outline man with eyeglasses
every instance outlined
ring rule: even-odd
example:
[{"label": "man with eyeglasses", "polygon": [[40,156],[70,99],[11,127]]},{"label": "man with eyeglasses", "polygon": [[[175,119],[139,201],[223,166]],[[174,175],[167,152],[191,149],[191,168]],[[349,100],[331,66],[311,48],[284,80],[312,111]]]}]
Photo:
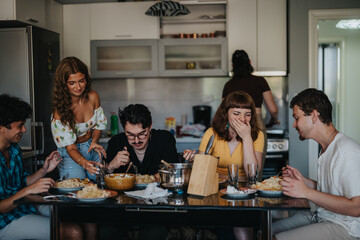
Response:
[{"label": "man with eyeglasses", "polygon": [[[172,163],[173,162],[177,162],[178,158],[174,136],[169,131],[163,130],[158,130],[152,129],[152,119],[151,114],[147,107],[141,104],[131,104],[123,109],[123,111],[119,111],[119,115],[120,121],[124,129],[124,132],[116,135],[111,138],[108,143],[107,154],[107,172],[111,173],[116,172],[125,172],[128,164],[131,161],[137,168],[139,173],[153,175],[158,179],[159,175],[158,170],[162,160]],[[135,173],[135,171],[132,167],[129,172]]]}]

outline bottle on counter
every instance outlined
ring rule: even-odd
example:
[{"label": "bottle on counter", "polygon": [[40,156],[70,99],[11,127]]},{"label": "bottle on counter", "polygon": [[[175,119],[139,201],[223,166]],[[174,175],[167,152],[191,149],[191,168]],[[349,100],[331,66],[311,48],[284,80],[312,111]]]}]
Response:
[{"label": "bottle on counter", "polygon": [[166,118],[165,121],[166,130],[170,131],[174,136],[176,132],[176,122],[175,118],[174,118],[170,116],[171,117]]},{"label": "bottle on counter", "polygon": [[110,131],[112,136],[113,136],[119,133],[118,117],[117,116],[115,113],[116,112],[111,112],[111,114],[112,114],[110,119],[111,121]]}]

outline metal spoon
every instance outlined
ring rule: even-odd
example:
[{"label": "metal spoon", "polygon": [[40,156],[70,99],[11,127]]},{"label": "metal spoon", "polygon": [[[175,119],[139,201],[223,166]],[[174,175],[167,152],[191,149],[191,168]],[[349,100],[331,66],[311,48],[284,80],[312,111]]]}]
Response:
[{"label": "metal spoon", "polygon": [[128,168],[127,169],[125,173],[124,172],[124,176],[123,174],[122,177],[126,177],[125,176],[129,170],[133,163],[134,162],[129,162]]}]

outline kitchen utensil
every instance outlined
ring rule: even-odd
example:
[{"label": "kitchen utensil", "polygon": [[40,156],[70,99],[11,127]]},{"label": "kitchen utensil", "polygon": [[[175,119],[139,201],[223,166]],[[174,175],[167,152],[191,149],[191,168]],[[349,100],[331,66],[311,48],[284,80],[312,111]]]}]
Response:
[{"label": "kitchen utensil", "polygon": [[214,139],[215,135],[214,133],[210,138],[206,147],[205,154],[208,155],[213,144]]},{"label": "kitchen utensil", "polygon": [[118,173],[114,174],[107,174],[105,177],[105,184],[106,188],[107,188],[120,191],[130,190],[134,188],[135,184],[135,174],[130,173],[124,174],[126,173]]},{"label": "kitchen utensil", "polygon": [[129,162],[129,163],[128,167],[126,171],[122,177],[125,177],[130,168],[133,164],[133,162]]},{"label": "kitchen utensil", "polygon": [[174,169],[174,167],[170,164],[165,161],[166,160],[161,160],[161,164],[162,163],[168,167],[170,169]]},{"label": "kitchen utensil", "polygon": [[162,167],[160,164],[160,170],[158,170],[158,171],[160,175],[160,181],[162,186],[168,189],[174,190],[177,189],[187,190],[187,188],[192,170],[192,165],[188,163],[173,163],[169,164],[171,167],[170,169],[165,163]]}]

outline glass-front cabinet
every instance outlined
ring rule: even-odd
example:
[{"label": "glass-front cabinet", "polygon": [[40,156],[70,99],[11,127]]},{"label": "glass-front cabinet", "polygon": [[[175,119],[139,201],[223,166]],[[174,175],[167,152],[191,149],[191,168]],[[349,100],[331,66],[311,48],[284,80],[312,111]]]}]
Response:
[{"label": "glass-front cabinet", "polygon": [[159,40],[159,76],[174,76],[178,77],[191,76],[227,76],[227,39],[222,37],[216,37],[218,38],[172,39],[163,39]]},{"label": "glass-front cabinet", "polygon": [[150,40],[95,40],[91,41],[91,76],[94,78],[115,78],[138,77],[150,77],[158,75],[158,40]]}]

